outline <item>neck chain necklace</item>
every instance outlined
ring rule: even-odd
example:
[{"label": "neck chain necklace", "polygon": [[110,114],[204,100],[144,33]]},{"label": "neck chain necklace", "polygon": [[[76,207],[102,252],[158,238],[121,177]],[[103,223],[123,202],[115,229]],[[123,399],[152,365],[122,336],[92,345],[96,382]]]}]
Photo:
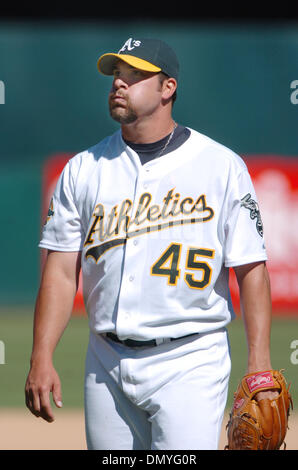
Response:
[{"label": "neck chain necklace", "polygon": [[177,127],[177,123],[175,122],[174,121],[174,126],[172,131],[171,134],[170,134],[168,139],[164,146],[160,152],[155,158],[158,158],[163,154],[170,143],[172,139],[174,132]]}]

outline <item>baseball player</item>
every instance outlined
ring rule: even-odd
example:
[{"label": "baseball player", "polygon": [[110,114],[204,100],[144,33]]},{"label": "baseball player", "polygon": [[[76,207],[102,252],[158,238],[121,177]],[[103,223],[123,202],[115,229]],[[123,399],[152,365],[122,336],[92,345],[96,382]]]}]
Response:
[{"label": "baseball player", "polygon": [[111,117],[121,124],[119,130],[95,145],[73,157],[64,168],[57,185],[39,246],[48,252],[36,304],[31,365],[26,384],[26,403],[32,413],[50,422],[55,420],[49,399],[51,392],[56,406],[62,406],[60,381],[52,361],[53,352],[69,320],[81,270],[83,278],[83,291],[90,329],[85,375],[85,416],[87,449],[156,449],[217,449],[226,402],[231,364],[227,326],[234,317],[228,285],[230,267],[235,270],[239,286],[248,346],[247,372],[271,369],[269,337],[270,333],[271,305],[262,222],[255,192],[245,162],[234,152],[197,131],[176,122],[172,116],[179,76],[177,55],[165,42],[155,39],[129,38],[117,53],[103,54],[98,61],[99,72],[113,78],[108,100]]}]

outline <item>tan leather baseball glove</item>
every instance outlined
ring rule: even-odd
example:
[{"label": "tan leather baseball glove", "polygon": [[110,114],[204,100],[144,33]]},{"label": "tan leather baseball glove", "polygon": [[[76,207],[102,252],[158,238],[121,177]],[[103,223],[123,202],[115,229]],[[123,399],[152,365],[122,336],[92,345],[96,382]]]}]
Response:
[{"label": "tan leather baseball glove", "polygon": [[[234,395],[234,401],[227,426],[228,445],[224,448],[227,450],[279,450],[284,441],[288,427],[288,422],[290,411],[293,406],[292,399],[284,377],[282,371],[272,370],[269,370],[246,375],[242,379]],[[278,392],[278,396],[273,399],[266,398],[258,401],[254,398],[258,392],[270,390]]]}]

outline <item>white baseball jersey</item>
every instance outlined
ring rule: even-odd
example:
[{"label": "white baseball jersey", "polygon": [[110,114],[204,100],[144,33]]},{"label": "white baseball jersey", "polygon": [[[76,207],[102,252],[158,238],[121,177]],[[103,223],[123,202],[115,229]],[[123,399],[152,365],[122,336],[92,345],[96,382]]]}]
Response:
[{"label": "white baseball jersey", "polygon": [[229,267],[267,260],[260,214],[253,185],[246,166],[242,159],[229,149],[190,128],[191,135],[178,149],[142,165],[138,156],[123,140],[120,130],[89,149],[74,156],[65,167],[61,175],[52,199],[48,220],[44,227],[40,247],[60,251],[82,251],[83,294],[91,330],[95,333],[114,332],[122,339],[131,338],[137,340],[181,337],[189,334],[214,331],[227,325],[234,315],[229,292]]}]

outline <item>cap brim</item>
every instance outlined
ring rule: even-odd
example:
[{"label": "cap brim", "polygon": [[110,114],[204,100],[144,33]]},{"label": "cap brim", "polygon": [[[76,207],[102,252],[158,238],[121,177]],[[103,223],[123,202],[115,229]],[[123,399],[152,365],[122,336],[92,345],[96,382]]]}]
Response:
[{"label": "cap brim", "polygon": [[113,75],[114,69],[117,61],[120,60],[125,62],[131,66],[144,71],[153,72],[160,72],[161,68],[157,67],[149,62],[139,58],[131,55],[111,53],[106,53],[101,56],[98,60],[97,65],[99,72],[105,75]]}]

